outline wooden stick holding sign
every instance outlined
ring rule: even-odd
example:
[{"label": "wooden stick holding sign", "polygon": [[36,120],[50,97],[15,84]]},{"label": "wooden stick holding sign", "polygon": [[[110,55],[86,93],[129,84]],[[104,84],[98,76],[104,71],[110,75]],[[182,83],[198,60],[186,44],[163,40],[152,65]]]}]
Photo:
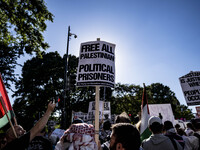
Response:
[{"label": "wooden stick holding sign", "polygon": [[98,145],[99,137],[99,91],[100,87],[98,86],[96,86],[96,90],[95,101],[95,140]]},{"label": "wooden stick holding sign", "polygon": [[103,86],[114,87],[115,79],[115,44],[109,43],[104,41],[100,41],[100,38],[97,38],[97,41],[93,41],[82,43],[81,44],[80,50],[79,61],[77,72],[77,80],[76,84],[78,88],[79,87],[92,86],[96,88],[95,105],[95,141],[98,145],[99,143],[99,111],[100,87]]},{"label": "wooden stick holding sign", "polygon": [[[98,145],[99,139],[99,93],[100,87],[98,86],[96,86],[95,102],[95,140]],[[97,38],[97,41],[100,41],[100,38]]]}]

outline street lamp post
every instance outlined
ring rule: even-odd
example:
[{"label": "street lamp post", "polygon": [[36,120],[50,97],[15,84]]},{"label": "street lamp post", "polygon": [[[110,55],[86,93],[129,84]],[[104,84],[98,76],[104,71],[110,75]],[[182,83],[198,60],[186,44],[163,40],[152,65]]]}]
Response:
[{"label": "street lamp post", "polygon": [[70,26],[68,26],[68,31],[67,42],[66,55],[65,64],[64,79],[64,84],[63,88],[64,92],[63,98],[64,96],[64,102],[62,112],[62,117],[63,115],[62,120],[63,118],[62,122],[62,126],[65,130],[66,128],[66,101],[67,95],[66,97],[67,92],[69,89],[68,82],[69,84],[68,75],[67,77],[68,67],[68,57],[69,41],[71,36],[73,35],[75,39],[76,37],[77,39],[77,35],[70,32]]}]

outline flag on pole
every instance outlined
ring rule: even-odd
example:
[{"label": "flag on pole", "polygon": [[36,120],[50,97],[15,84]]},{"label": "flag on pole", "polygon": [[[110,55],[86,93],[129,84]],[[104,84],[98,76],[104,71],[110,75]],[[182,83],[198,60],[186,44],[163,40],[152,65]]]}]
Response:
[{"label": "flag on pole", "polygon": [[[4,84],[2,78],[0,73],[0,128],[1,128],[6,125],[9,121],[7,117],[8,115],[9,118],[10,120],[13,115],[14,117],[14,113],[9,100]],[[7,114],[7,115],[6,117],[6,112]]]},{"label": "flag on pole", "polygon": [[141,114],[141,122],[140,131],[140,135],[141,141],[142,141],[147,138],[151,135],[151,133],[148,127],[148,121],[150,117],[149,109],[148,106],[148,102],[146,93],[146,89],[145,84],[143,84],[144,86],[142,99]]},{"label": "flag on pole", "polygon": [[58,102],[60,102],[60,98],[58,96]]}]

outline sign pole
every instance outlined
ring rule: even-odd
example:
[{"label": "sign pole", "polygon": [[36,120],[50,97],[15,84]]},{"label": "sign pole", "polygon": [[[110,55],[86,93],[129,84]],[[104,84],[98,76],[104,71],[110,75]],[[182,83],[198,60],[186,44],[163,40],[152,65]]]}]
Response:
[{"label": "sign pole", "polygon": [[[96,90],[95,94],[96,92],[95,97],[95,140],[98,146],[99,138],[99,94],[100,96],[99,91],[100,87],[98,86],[96,86]],[[97,38],[97,41],[100,41],[100,38]]]},{"label": "sign pole", "polygon": [[[97,41],[93,41],[82,43],[81,42],[80,53],[79,62],[77,72],[77,81],[76,83],[77,87],[92,86],[96,88],[95,103],[95,125],[94,123],[95,129],[95,141],[99,146],[99,110],[100,88],[101,86],[105,86],[114,87],[115,77],[115,44],[109,43],[104,41],[100,41],[100,38],[97,38]],[[92,56],[96,54],[97,53],[101,54],[96,57],[93,57],[89,58],[85,56]],[[84,75],[90,75],[91,73],[92,77],[92,78],[87,77]],[[103,78],[101,77],[105,75],[110,77],[108,78]],[[93,119],[94,113],[93,115],[94,111],[92,111],[91,115]],[[106,69],[104,71],[104,68],[108,68]],[[87,67],[90,66],[90,69]],[[92,107],[93,108],[94,104]]]},{"label": "sign pole", "polygon": [[98,145],[99,137],[99,91],[100,87],[98,86],[96,86],[95,102],[95,140]]}]

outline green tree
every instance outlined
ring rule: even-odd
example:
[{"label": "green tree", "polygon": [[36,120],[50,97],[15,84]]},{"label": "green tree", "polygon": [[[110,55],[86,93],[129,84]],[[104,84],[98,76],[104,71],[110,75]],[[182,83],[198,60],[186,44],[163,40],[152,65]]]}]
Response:
[{"label": "green tree", "polygon": [[46,30],[46,21],[53,21],[53,15],[48,11],[44,1],[42,0],[1,0],[0,3],[0,61],[0,70],[5,82],[5,84],[9,89],[10,87],[9,81],[14,82],[16,79],[15,75],[14,70],[17,64],[17,60],[20,56],[25,54],[25,53],[29,54],[33,54],[33,51],[36,55],[41,57],[41,51],[47,49],[49,46],[44,40],[42,33]]},{"label": "green tree", "polygon": [[[46,109],[45,106],[47,105],[48,101],[55,97],[56,101],[59,95],[61,100],[57,108],[59,115],[58,122],[61,123],[61,118],[63,118],[62,113],[61,114],[64,104],[64,99],[63,101],[64,94],[63,90],[64,82],[64,70],[66,55],[62,58],[57,52],[46,53],[42,52],[42,58],[36,57],[26,61],[22,69],[22,76],[18,82],[16,82],[16,88],[17,90],[13,96],[16,97],[13,107],[19,123],[23,125],[26,129],[32,127],[32,123],[40,117]],[[71,121],[71,116],[72,110],[76,111],[80,111],[87,112],[88,110],[88,102],[95,100],[95,91],[93,87],[83,88],[76,89],[78,88],[73,87],[68,89],[66,95],[66,99],[65,104],[66,108],[66,112],[65,116],[67,121],[67,128],[71,124],[70,119]],[[72,75],[76,75],[76,69],[78,65],[78,57],[69,55],[68,76],[69,77]]]},{"label": "green tree", "polygon": [[[128,114],[132,114],[132,116],[136,116],[141,110],[142,96],[143,92],[143,88],[139,86],[133,85],[123,84],[118,83],[116,86],[115,90],[113,91],[113,95],[110,99],[111,103],[111,108],[112,114],[119,114],[124,111],[128,113]],[[148,103],[151,104],[163,104],[170,103],[172,107],[172,110],[174,114],[175,118],[183,118],[190,119],[194,117],[191,110],[186,106],[184,105],[180,105],[180,103],[176,97],[174,92],[170,90],[170,88],[160,83],[152,83],[151,85],[147,86],[146,87]]]},{"label": "green tree", "polygon": [[164,84],[158,83],[152,83],[151,85],[146,88],[149,90],[150,94],[148,98],[149,104],[163,104],[170,103],[175,117],[177,116],[179,110],[177,108],[176,110],[177,106],[180,106],[180,103],[176,97],[174,92],[170,90],[171,89],[167,86],[162,85]]},{"label": "green tree", "polygon": [[13,96],[17,97],[16,98],[14,102],[13,108],[15,111],[15,113],[20,124],[22,124],[26,129],[32,127],[34,120],[38,120],[45,111],[49,100],[53,100],[53,98],[57,100],[58,96],[62,94],[63,88],[64,65],[64,63],[63,58],[56,52],[54,52],[46,54],[43,51],[42,55],[42,58],[36,57],[35,57],[30,60],[26,61],[22,69],[22,76],[18,82],[16,82],[16,88],[17,90]]},{"label": "green tree", "polygon": [[191,120],[189,119],[194,118],[194,116],[191,109],[188,108],[188,106],[182,105],[178,105],[175,110],[176,113],[175,118],[175,119],[179,119],[183,118],[187,120]]},{"label": "green tree", "polygon": [[[133,114],[131,115],[136,116],[140,110],[141,108],[142,92],[142,88],[139,86],[131,84],[132,85],[124,84],[117,83],[113,92],[113,97],[109,100],[111,100],[111,108],[112,114],[119,114],[124,111],[129,114]],[[114,108],[116,109],[113,109]]]},{"label": "green tree", "polygon": [[[58,95],[61,99],[61,100],[57,109],[61,116],[61,110],[63,109],[64,103],[63,99],[64,95],[63,89],[64,83],[64,63],[67,56],[62,57],[56,52],[46,53],[42,52],[42,58],[36,56],[30,60],[26,61],[22,69],[22,76],[16,84],[16,91],[14,96],[16,97],[13,108],[14,108],[19,123],[23,125],[26,129],[32,127],[33,121],[38,119],[42,115],[46,109],[45,108],[49,100],[53,98],[57,99]],[[138,85],[128,84],[123,84],[117,83],[115,88],[101,87],[100,90],[100,99],[103,100],[110,101],[112,114],[119,114],[124,111],[135,116],[141,111],[142,96],[143,92],[143,88]],[[149,104],[161,104],[168,103],[172,104],[172,108],[175,116],[175,118],[184,118],[188,119],[193,117],[191,111],[185,106],[180,104],[174,93],[170,89],[170,88],[160,83],[153,83],[146,87]],[[95,88],[91,87],[77,88],[74,86],[75,82],[73,82],[72,88],[68,88],[66,95],[66,99],[65,104],[66,108],[66,112],[65,116],[67,121],[67,128],[70,124],[72,110],[77,111],[87,112],[89,102],[95,100]],[[69,78],[76,75],[78,63],[78,57],[69,55],[68,73],[67,75]],[[61,119],[63,116],[58,118],[60,124]]]}]

